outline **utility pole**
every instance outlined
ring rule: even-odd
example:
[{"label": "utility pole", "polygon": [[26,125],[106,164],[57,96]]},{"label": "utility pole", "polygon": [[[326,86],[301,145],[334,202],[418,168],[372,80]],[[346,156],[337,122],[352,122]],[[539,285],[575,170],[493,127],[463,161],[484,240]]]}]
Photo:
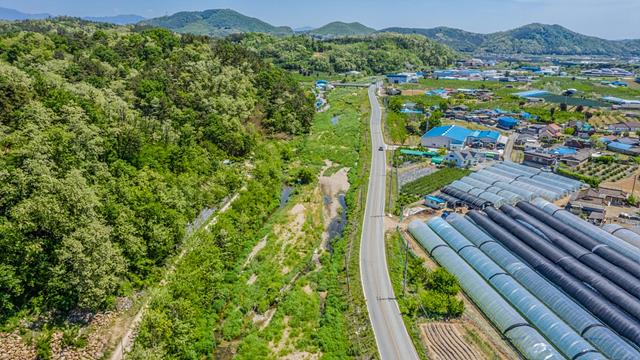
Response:
[{"label": "utility pole", "polygon": [[636,184],[637,180],[640,175],[638,175],[634,174],[634,182],[633,184],[631,196],[635,199],[636,197],[635,192]]}]

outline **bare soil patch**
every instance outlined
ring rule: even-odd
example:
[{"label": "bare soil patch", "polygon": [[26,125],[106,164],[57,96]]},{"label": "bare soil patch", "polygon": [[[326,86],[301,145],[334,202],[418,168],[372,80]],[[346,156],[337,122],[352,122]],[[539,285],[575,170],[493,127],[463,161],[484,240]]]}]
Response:
[{"label": "bare soil patch", "polygon": [[[640,172],[636,171],[634,175],[615,182],[602,182],[601,186],[606,188],[622,190],[628,193],[632,193],[634,182],[634,178],[640,175]],[[637,181],[635,189],[635,194],[636,196],[640,195],[640,181]]]},{"label": "bare soil patch", "polygon": [[430,359],[437,360],[485,360],[488,358],[474,344],[467,342],[464,337],[465,331],[460,324],[456,323],[438,322],[420,325],[421,336],[427,345],[428,354]]},{"label": "bare soil patch", "polygon": [[402,90],[402,95],[405,96],[425,95],[426,90],[422,89],[405,89],[407,90]]},{"label": "bare soil patch", "polygon": [[[349,168],[342,168],[328,176],[320,176],[320,188],[325,200],[325,204],[323,213],[325,229],[323,236],[324,241],[329,240],[329,234],[328,230],[332,221],[340,215],[341,205],[338,199],[338,196],[347,192],[350,186],[348,179]],[[323,173],[334,166],[332,162],[326,160]]]}]

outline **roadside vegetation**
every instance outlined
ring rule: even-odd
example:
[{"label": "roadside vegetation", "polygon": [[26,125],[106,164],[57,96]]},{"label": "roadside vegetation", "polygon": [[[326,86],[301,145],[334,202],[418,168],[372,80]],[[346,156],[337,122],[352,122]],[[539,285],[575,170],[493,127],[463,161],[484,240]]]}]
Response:
[{"label": "roadside vegetation", "polygon": [[[346,283],[345,265],[351,248],[352,227],[347,226],[343,235],[334,239],[325,248],[324,236],[326,220],[324,216],[325,196],[318,182],[318,175],[330,176],[336,173],[335,167],[347,168],[350,186],[346,196],[348,222],[361,222],[354,199],[361,189],[362,168],[358,166],[362,149],[366,115],[360,112],[367,109],[366,92],[347,90],[334,90],[329,96],[333,111],[339,112],[341,120],[334,124],[331,120],[336,114],[322,113],[317,115],[309,136],[300,137],[288,142],[276,142],[267,152],[270,156],[256,166],[270,166],[268,171],[253,170],[271,179],[257,176],[248,183],[259,187],[271,183],[270,192],[263,191],[253,195],[255,189],[248,188],[234,204],[235,210],[222,215],[198,248],[193,251],[194,261],[185,259],[183,268],[176,271],[183,277],[171,282],[155,300],[141,328],[132,357],[136,359],[175,357],[181,358],[234,356],[240,359],[273,358],[322,355],[331,358],[347,358],[375,352],[375,344],[371,334],[361,330],[356,310],[359,287],[349,290]],[[235,246],[233,253],[225,253],[225,262],[211,264],[197,254],[207,254],[220,248],[221,244],[234,243],[231,239],[243,239],[243,246]],[[278,195],[283,182],[296,188],[286,206],[278,208]],[[244,199],[269,204],[255,213],[246,211]],[[249,221],[250,227],[234,229],[240,218]],[[307,171],[311,174],[308,182],[298,175]],[[334,165],[327,168],[327,159]]]},{"label": "roadside vegetation", "polygon": [[[407,329],[421,358],[427,359],[425,347],[420,335],[419,325],[424,322],[459,318],[464,313],[464,303],[458,296],[461,292],[457,279],[443,268],[431,270],[426,267],[424,261],[410,250],[406,248],[407,244],[401,235],[396,231],[386,237],[386,250],[389,272],[399,306]],[[406,287],[404,286],[405,280],[405,265],[406,267]]]}]

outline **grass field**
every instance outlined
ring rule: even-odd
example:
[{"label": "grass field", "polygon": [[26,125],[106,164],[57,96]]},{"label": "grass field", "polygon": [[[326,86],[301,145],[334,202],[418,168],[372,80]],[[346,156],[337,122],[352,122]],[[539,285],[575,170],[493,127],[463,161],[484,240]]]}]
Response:
[{"label": "grass field", "polygon": [[574,88],[592,98],[598,99],[604,96],[613,96],[627,98],[640,98],[640,89],[629,87],[620,87],[616,88],[601,84],[600,80],[586,79],[578,79],[574,80],[568,77],[546,77],[533,83],[531,88],[543,89],[558,94],[567,89]]},{"label": "grass field", "polygon": [[[294,142],[294,147],[300,150],[300,158],[303,163],[312,164],[319,168],[323,166],[325,159],[349,167],[357,162],[362,141],[359,135],[363,130],[364,126],[360,120],[363,113],[368,111],[368,103],[366,91],[343,88],[338,88],[328,93],[328,100],[331,107],[329,111],[317,114],[309,137]],[[335,124],[330,120],[337,116],[338,120]]]}]

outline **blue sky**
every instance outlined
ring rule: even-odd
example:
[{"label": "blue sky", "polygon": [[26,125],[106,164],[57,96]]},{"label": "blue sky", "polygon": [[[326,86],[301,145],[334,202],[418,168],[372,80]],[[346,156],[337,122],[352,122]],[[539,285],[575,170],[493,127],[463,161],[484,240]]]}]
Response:
[{"label": "blue sky", "polygon": [[319,26],[333,20],[358,21],[378,29],[391,26],[418,27],[450,26],[483,33],[508,29],[533,22],[560,24],[578,32],[611,39],[640,38],[638,19],[640,12],[640,0],[320,0],[116,0],[0,0],[0,7],[7,7],[26,12],[43,12],[76,16],[95,15],[137,14],[147,17],[161,16],[185,10],[200,10],[216,8],[231,8],[248,15],[260,18],[275,25],[306,26]]}]

